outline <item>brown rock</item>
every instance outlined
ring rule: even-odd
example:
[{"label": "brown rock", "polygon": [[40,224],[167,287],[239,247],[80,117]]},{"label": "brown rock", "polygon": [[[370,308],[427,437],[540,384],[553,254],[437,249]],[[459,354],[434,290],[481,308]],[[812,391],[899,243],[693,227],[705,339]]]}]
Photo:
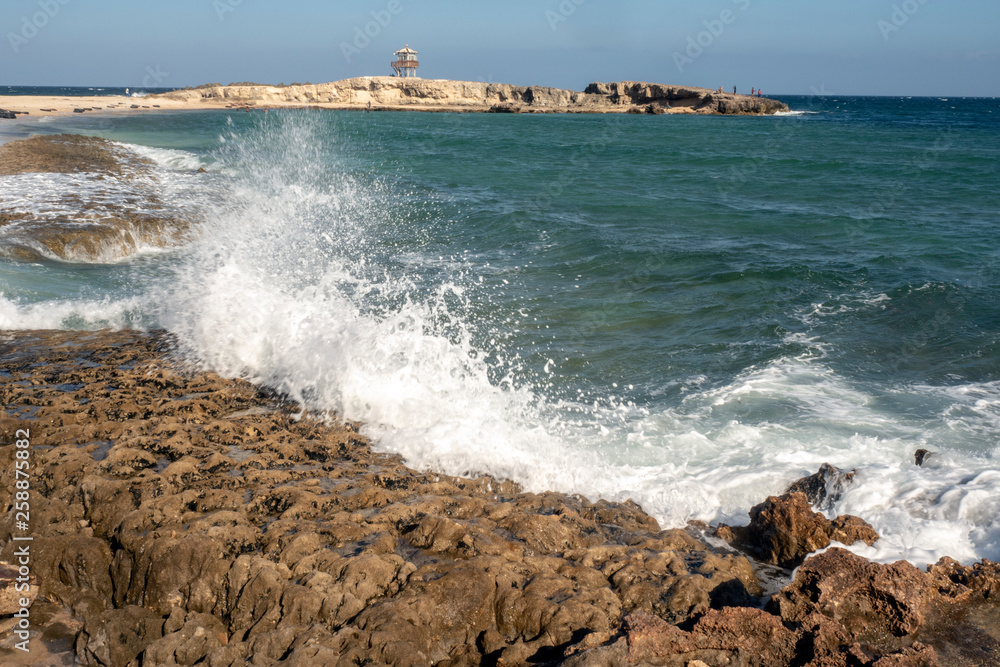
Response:
[{"label": "brown rock", "polygon": [[[595,502],[553,493],[529,494],[502,480],[454,478],[409,470],[399,458],[374,453],[354,426],[313,419],[241,382],[174,366],[158,352],[169,343],[163,335],[128,332],[9,332],[0,338],[0,422],[4,433],[18,429],[24,405],[40,406],[32,435],[37,486],[33,487],[34,557],[43,595],[70,605],[78,622],[70,632],[41,613],[32,617],[42,634],[77,633],[75,648],[80,664],[338,665],[373,664],[667,664],[867,665],[878,664],[988,664],[993,650],[1000,577],[992,562],[969,567],[945,559],[925,573],[840,562],[817,569],[807,560],[797,581],[772,602],[773,614],[758,609],[761,588],[749,559],[712,550],[687,530],[663,530],[634,503]],[[848,516],[830,522],[810,511],[805,496],[794,495],[766,502],[755,515],[772,554],[799,557],[821,539],[873,539],[869,526]],[[0,538],[11,531],[10,512],[0,517]],[[0,467],[0,486],[9,486],[11,472]],[[7,540],[0,556],[9,560],[13,549]],[[0,440],[0,459],[13,447]]]},{"label": "brown rock", "polygon": [[798,570],[793,584],[774,597],[769,607],[787,621],[803,621],[809,614],[818,613],[838,621],[851,635],[868,643],[877,642],[884,636],[902,637],[915,633],[925,618],[931,594],[926,575],[905,561],[886,566],[873,563],[840,548],[833,548],[806,561]]},{"label": "brown rock", "polygon": [[29,571],[27,577],[21,574],[18,567],[5,562],[0,562],[0,616],[12,615],[30,607],[39,594],[38,577]]},{"label": "brown rock", "polygon": [[832,539],[850,540],[851,545],[860,538],[870,545],[879,537],[869,525],[857,517],[839,517],[836,524],[811,509],[805,493],[795,492],[778,497],[770,497],[763,503],[752,508],[750,514],[751,522],[743,533],[745,543],[762,561],[788,568],[797,567],[808,554],[828,546]]},{"label": "brown rock", "polygon": [[832,521],[831,526],[830,539],[848,546],[860,541],[870,546],[879,539],[879,535],[871,525],[858,517],[850,515],[842,515]]},{"label": "brown rock", "polygon": [[87,666],[117,667],[131,663],[147,646],[162,636],[163,620],[159,615],[145,608],[133,606],[119,609],[113,609],[88,617],[83,630],[76,639],[76,652],[81,661]]},{"label": "brown rock", "polygon": [[934,655],[944,664],[969,665],[992,664],[1000,653],[1000,604],[995,594],[1000,588],[1000,565],[986,561],[972,566],[962,566],[952,560],[944,559],[924,572],[905,562],[884,565],[873,563],[836,547],[808,560],[799,568],[794,582],[773,598],[768,607],[788,622],[802,622],[818,614],[831,619],[854,639],[872,651],[885,655],[874,664],[899,665],[936,664]]}]

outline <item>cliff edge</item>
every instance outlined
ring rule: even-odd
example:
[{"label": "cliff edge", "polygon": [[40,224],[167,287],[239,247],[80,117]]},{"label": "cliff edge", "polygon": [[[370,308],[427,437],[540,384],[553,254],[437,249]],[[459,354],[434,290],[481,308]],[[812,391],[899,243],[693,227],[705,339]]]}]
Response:
[{"label": "cliff edge", "polygon": [[234,106],[252,105],[269,106],[324,106],[332,108],[368,108],[428,110],[532,112],[619,113],[680,113],[766,115],[788,110],[787,105],[776,100],[718,92],[702,88],[627,81],[608,83],[592,83],[582,92],[546,87],[474,82],[386,77],[358,77],[330,83],[283,86],[257,85],[211,85],[165,93],[150,97],[181,101],[192,104],[211,103]]}]

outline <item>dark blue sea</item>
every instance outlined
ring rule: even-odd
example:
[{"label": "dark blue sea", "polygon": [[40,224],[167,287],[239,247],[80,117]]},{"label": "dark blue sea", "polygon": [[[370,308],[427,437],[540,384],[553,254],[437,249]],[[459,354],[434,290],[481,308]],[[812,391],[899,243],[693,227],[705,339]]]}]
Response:
[{"label": "dark blue sea", "polygon": [[[856,551],[877,560],[1000,559],[1000,99],[783,97],[793,112],[771,117],[381,113],[336,111],[192,112],[43,119],[18,126],[34,133],[72,132],[105,137],[154,162],[152,186],[161,201],[198,215],[189,239],[171,248],[144,248],[87,262],[0,260],[0,328],[164,327],[177,335],[183,355],[203,366],[270,385],[315,410],[328,410],[362,423],[383,450],[401,453],[412,466],[454,474],[490,473],[530,488],[637,501],[667,528],[698,520],[745,524],[748,508],[827,462],[858,473],[831,513],[853,513],[873,523],[883,539]],[[73,184],[57,173],[36,178],[0,176],[0,211],[44,211]],[[935,452],[923,468],[913,462],[917,448]]]}]

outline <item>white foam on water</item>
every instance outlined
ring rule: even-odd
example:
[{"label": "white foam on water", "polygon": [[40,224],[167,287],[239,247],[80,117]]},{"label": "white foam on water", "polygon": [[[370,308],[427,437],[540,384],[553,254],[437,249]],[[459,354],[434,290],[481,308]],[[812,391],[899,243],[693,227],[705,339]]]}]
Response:
[{"label": "white foam on water", "polygon": [[0,176],[0,209],[15,213],[27,213],[38,219],[53,219],[63,216],[80,216],[80,205],[87,202],[96,212],[95,217],[103,210],[110,208],[119,208],[138,213],[152,213],[157,209],[151,208],[147,199],[138,195],[135,186],[131,183],[97,173],[82,172],[78,173],[30,173]]},{"label": "white foam on water", "polygon": [[[995,474],[995,386],[940,390],[924,387],[898,387],[896,397],[934,406],[936,412],[917,419],[893,410],[884,397],[840,378],[826,360],[826,344],[802,333],[789,340],[805,352],[747,369],[722,387],[699,381],[679,404],[636,406],[611,400],[556,401],[518,380],[519,352],[504,345],[504,331],[479,314],[491,308],[491,295],[478,279],[487,269],[466,258],[426,258],[400,202],[405,198],[374,177],[348,175],[327,128],[313,127],[308,115],[271,114],[255,132],[227,135],[220,159],[233,174],[222,204],[214,210],[162,293],[160,321],[175,333],[191,358],[224,374],[238,375],[276,387],[308,406],[362,422],[381,448],[402,454],[412,466],[453,474],[489,474],[514,480],[533,491],[554,490],[619,500],[633,498],[668,528],[695,519],[745,524],[749,508],[827,462],[859,473],[834,511],[855,513],[885,534],[868,555],[881,560],[908,558],[920,563],[944,553],[965,561],[996,554],[998,480]],[[918,468],[911,462],[915,448],[937,450],[939,467]],[[879,309],[888,296],[873,293],[849,307]],[[807,316],[821,319],[827,312],[819,306]]]},{"label": "white foam on water", "polygon": [[218,168],[218,162],[207,159],[189,151],[130,144],[119,144],[141,157],[149,160],[169,171],[196,171],[201,168]]},{"label": "white foam on water", "polygon": [[[194,154],[184,151],[151,148],[115,143],[126,171],[125,176],[89,172],[67,173],[30,173],[0,176],[0,211],[25,216],[0,227],[0,244],[34,250],[39,256],[50,260],[86,263],[119,263],[137,255],[163,252],[165,243],[176,243],[182,235],[170,225],[170,220],[196,221],[202,208],[216,196],[217,185],[212,176],[195,173],[202,163]],[[48,231],[61,227],[71,235],[88,226],[111,225],[117,235],[107,236],[96,250],[90,242],[77,249],[72,243],[64,247],[61,255],[54,254],[35,234],[38,223],[49,223]],[[140,221],[134,226],[120,222],[122,215],[147,217],[164,221],[163,227],[146,229],[146,222]],[[129,168],[136,157],[152,161],[152,169]]]},{"label": "white foam on water", "polygon": [[808,115],[816,115],[822,112],[811,111],[797,110],[791,110],[786,112],[782,111],[776,112],[772,115],[782,117],[794,117]]},{"label": "white foam on water", "polygon": [[8,297],[0,291],[0,330],[65,329],[77,329],[94,330],[106,328],[117,329],[141,328],[144,319],[143,312],[148,306],[143,298],[136,297],[124,299],[109,298],[98,300],[76,299],[28,303]]}]

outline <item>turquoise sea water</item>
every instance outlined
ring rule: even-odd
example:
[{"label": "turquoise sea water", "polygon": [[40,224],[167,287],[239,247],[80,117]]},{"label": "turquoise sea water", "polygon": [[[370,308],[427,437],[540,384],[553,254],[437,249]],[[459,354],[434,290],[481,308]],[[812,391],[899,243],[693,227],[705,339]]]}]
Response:
[{"label": "turquoise sea water", "polygon": [[[696,519],[744,523],[748,508],[826,462],[859,471],[854,484],[830,512],[858,514],[876,526],[884,539],[863,553],[877,560],[1000,557],[1000,99],[789,98],[792,114],[770,117],[514,115],[326,112],[196,112],[53,119],[20,126],[31,132],[69,131],[111,138],[155,161],[159,196],[202,213],[192,240],[170,251],[147,252],[109,264],[0,263],[0,328],[132,326],[170,328],[189,358],[214,369],[267,383],[311,406],[363,421],[382,448],[402,453],[412,465],[459,474],[488,473],[517,480],[532,490],[551,489],[639,502],[666,527]],[[918,447],[937,452],[923,468],[912,463]]]}]

